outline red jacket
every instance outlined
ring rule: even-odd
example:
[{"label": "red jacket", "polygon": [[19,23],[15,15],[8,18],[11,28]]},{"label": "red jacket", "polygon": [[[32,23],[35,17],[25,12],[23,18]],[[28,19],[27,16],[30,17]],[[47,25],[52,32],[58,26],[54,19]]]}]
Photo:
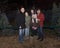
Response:
[{"label": "red jacket", "polygon": [[43,27],[44,23],[44,20],[45,18],[43,13],[40,13],[37,17],[40,21],[39,20],[40,24],[39,22],[40,27]]}]

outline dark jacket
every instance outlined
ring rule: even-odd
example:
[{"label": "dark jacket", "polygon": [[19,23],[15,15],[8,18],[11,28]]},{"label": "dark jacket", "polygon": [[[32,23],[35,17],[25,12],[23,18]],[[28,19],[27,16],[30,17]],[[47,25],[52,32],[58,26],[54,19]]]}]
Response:
[{"label": "dark jacket", "polygon": [[18,29],[21,25],[21,28],[25,28],[25,17],[24,13],[20,13],[22,12],[18,13],[17,14],[16,18],[16,22]]}]

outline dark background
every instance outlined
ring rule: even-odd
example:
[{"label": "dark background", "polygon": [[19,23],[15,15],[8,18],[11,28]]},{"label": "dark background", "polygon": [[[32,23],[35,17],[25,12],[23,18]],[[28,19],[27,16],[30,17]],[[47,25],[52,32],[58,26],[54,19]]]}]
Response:
[{"label": "dark background", "polygon": [[60,0],[0,0],[0,6],[3,10],[3,8],[7,10],[12,9],[17,9],[17,7],[25,6],[23,7],[27,8],[31,8],[33,6],[43,9],[47,9],[45,10],[49,9],[52,9],[52,5],[54,1],[58,6],[58,4],[60,1]]}]

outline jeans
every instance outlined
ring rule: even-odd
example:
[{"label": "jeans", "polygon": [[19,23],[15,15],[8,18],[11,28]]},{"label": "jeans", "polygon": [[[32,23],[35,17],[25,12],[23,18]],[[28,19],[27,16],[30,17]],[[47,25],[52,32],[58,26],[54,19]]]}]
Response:
[{"label": "jeans", "polygon": [[29,27],[25,28],[25,36],[28,37],[29,35]]},{"label": "jeans", "polygon": [[39,38],[43,39],[44,37],[43,28],[42,27],[38,27],[38,38]]},{"label": "jeans", "polygon": [[24,38],[24,35],[25,29],[19,29],[19,41],[22,42],[23,42]]}]

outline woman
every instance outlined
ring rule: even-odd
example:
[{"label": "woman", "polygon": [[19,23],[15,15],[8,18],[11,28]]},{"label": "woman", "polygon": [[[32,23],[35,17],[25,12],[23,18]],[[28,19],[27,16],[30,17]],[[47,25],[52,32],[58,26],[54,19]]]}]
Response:
[{"label": "woman", "polygon": [[42,42],[43,41],[44,35],[43,31],[44,19],[45,19],[44,15],[39,8],[37,11],[37,17],[39,21],[38,33],[38,41],[40,38]]},{"label": "woman", "polygon": [[29,31],[30,27],[30,22],[31,18],[28,13],[29,12],[25,12],[25,26],[26,24],[25,32],[25,36],[27,40],[29,37],[29,33],[30,29]]}]

